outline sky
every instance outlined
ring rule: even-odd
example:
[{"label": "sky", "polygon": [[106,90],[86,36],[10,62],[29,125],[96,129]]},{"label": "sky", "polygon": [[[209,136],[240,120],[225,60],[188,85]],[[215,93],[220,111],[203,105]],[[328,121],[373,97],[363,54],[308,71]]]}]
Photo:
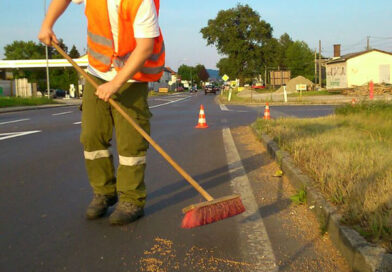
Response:
[{"label": "sky", "polygon": [[[235,7],[238,3],[247,4],[260,14],[261,18],[273,26],[273,36],[277,38],[284,33],[288,33],[293,40],[305,41],[311,49],[318,49],[319,39],[322,43],[322,52],[324,56],[333,56],[333,44],[342,44],[342,54],[361,51],[366,47],[366,37],[370,35],[370,43],[371,47],[392,52],[392,1],[386,0],[243,0],[161,0],[160,23],[166,46],[166,65],[176,70],[181,64],[193,65],[202,64],[207,68],[215,69],[218,61],[221,57],[213,46],[207,46],[200,32],[203,27],[207,26],[209,19],[214,19],[219,11]],[[37,37],[44,14],[44,3],[49,4],[50,0],[0,0],[0,59],[4,58],[4,46],[11,43],[15,40],[32,40],[38,42]],[[64,14],[57,22],[54,28],[57,37],[62,38],[70,49],[74,44],[82,54],[86,47],[86,22],[83,5],[71,4]]]}]

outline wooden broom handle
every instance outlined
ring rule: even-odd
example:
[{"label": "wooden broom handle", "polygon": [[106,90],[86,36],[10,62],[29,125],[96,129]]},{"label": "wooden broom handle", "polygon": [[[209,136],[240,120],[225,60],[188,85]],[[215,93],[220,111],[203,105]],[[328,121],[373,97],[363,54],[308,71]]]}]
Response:
[{"label": "wooden broom handle", "polygon": [[[109,103],[130,123],[150,144],[167,160],[169,164],[171,164],[174,169],[181,175],[208,201],[215,199],[211,195],[200,186],[193,178],[172,159],[140,126],[120,107],[120,105],[111,98],[109,98]],[[80,73],[92,84],[95,89],[97,89],[99,85],[80,67],[79,67],[75,61],[62,50],[62,48],[52,41],[52,45],[64,58],[68,60],[75,69]]]}]

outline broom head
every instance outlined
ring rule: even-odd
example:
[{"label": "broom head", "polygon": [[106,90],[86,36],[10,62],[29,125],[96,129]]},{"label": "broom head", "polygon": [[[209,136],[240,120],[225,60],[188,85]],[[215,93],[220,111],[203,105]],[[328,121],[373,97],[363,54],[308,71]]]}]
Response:
[{"label": "broom head", "polygon": [[183,212],[185,215],[182,222],[182,228],[192,228],[200,226],[207,224],[213,223],[220,220],[237,215],[245,211],[245,208],[241,200],[239,195],[232,195],[197,204],[191,205],[183,209]]}]

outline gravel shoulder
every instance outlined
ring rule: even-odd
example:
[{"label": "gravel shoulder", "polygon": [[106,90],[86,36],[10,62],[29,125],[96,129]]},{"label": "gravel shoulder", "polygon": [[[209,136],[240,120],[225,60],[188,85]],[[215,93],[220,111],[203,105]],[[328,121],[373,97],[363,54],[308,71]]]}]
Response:
[{"label": "gravel shoulder", "polygon": [[280,271],[340,271],[345,272],[351,271],[345,260],[335,248],[328,236],[328,233],[321,235],[321,230],[316,217],[311,211],[308,205],[296,205],[291,202],[290,197],[296,193],[295,189],[285,177],[281,178],[272,177],[279,167],[274,160],[271,159],[263,145],[256,139],[250,127],[239,127],[231,130],[249,179],[252,185],[260,212],[268,232]]}]

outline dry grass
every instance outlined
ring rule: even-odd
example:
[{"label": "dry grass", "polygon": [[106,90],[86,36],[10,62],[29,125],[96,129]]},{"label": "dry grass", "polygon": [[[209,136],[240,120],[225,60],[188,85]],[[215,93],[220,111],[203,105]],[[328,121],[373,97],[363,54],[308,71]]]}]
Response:
[{"label": "dry grass", "polygon": [[381,242],[392,252],[392,104],[380,103],[361,104],[353,108],[349,106],[337,109],[336,115],[321,118],[309,119],[301,119],[287,118],[274,120],[269,122],[259,119],[256,123],[257,128],[274,137],[281,147],[290,152],[297,164],[315,180],[316,185],[327,198],[341,209],[344,215],[345,222],[355,227],[363,235],[370,240]]}]

